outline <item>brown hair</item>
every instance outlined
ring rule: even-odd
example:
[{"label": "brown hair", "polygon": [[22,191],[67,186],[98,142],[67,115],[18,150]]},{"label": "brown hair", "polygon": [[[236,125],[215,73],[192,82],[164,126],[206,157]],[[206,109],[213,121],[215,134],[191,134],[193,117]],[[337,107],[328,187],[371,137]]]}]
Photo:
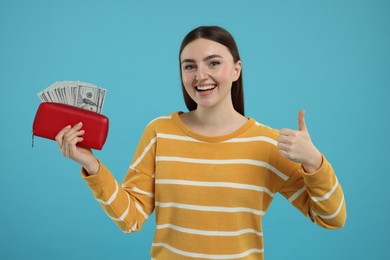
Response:
[{"label": "brown hair", "polygon": [[[179,65],[180,63],[180,56],[184,48],[191,42],[197,39],[201,38],[211,40],[219,43],[227,47],[233,57],[234,63],[240,60],[239,52],[235,41],[233,37],[229,32],[222,28],[217,26],[201,26],[194,29],[186,35],[182,42],[180,49],[179,56]],[[243,91],[242,70],[238,79],[232,83],[231,96],[234,109],[242,115],[245,116],[244,109],[244,96]],[[182,82],[182,89],[185,103],[189,111],[195,110],[197,108],[197,104],[195,102],[188,94]],[[180,75],[182,79],[182,73],[180,67]]]}]

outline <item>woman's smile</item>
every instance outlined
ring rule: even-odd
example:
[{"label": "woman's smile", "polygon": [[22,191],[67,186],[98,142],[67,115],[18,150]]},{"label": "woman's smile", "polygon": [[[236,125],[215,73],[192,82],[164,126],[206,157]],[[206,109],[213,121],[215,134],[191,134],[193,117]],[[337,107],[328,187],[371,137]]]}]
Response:
[{"label": "woman's smile", "polygon": [[203,91],[212,90],[216,88],[216,85],[207,85],[203,86],[197,86],[195,87],[197,91]]},{"label": "woman's smile", "polygon": [[213,90],[217,88],[217,85],[215,84],[211,85],[204,85],[196,86],[195,88],[199,96],[205,96],[210,95],[213,91]]}]

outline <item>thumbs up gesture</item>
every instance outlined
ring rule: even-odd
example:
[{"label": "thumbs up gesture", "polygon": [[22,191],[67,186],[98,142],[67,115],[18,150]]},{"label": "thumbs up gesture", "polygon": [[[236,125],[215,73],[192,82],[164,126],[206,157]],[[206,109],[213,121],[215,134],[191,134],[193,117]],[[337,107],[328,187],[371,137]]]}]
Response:
[{"label": "thumbs up gesture", "polygon": [[322,155],[314,145],[311,140],[306,124],[304,116],[306,111],[301,110],[298,115],[298,130],[288,129],[281,129],[280,134],[278,138],[278,146],[281,156],[282,156],[294,162],[301,163],[304,169],[308,173],[312,173],[316,171],[321,167],[322,161]]}]

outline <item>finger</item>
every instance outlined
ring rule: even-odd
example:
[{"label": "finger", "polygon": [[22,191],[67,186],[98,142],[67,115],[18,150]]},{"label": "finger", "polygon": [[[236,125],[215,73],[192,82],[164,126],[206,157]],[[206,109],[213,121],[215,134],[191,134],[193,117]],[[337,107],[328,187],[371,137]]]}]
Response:
[{"label": "finger", "polygon": [[61,148],[64,134],[68,131],[70,131],[68,130],[72,127],[69,125],[65,127],[55,136],[55,139],[60,148]]},{"label": "finger", "polygon": [[70,158],[77,150],[76,144],[84,139],[81,137],[85,132],[85,131],[79,129],[82,127],[82,123],[78,123],[72,128],[67,131],[63,134],[62,141],[60,142],[61,146],[60,147],[63,155],[66,157]]},{"label": "finger", "polygon": [[72,130],[77,131],[81,129],[83,125],[82,122],[78,122],[80,123],[75,124],[72,129]]},{"label": "finger", "polygon": [[279,132],[280,135],[285,136],[293,136],[295,135],[297,131],[292,129],[284,128],[283,130],[282,128]]},{"label": "finger", "polygon": [[289,153],[287,151],[283,150],[279,150],[280,155],[285,158],[288,159],[289,159]]},{"label": "finger", "polygon": [[70,144],[68,145],[73,145],[77,144],[77,141],[74,140],[82,136],[85,132],[84,130],[80,130],[76,132],[74,131],[70,131],[65,134],[63,139],[65,143]]},{"label": "finger", "polygon": [[301,131],[308,132],[308,131],[305,120],[304,115],[305,117],[305,112],[304,110],[300,110],[298,116],[298,127],[299,131]]},{"label": "finger", "polygon": [[[65,157],[72,158],[72,157],[76,152],[77,154],[78,149],[76,145],[80,142],[83,141],[83,137],[81,137],[77,135],[74,135],[70,137],[67,137],[62,146],[61,149],[62,152]],[[83,131],[78,131],[81,132]]]},{"label": "finger", "polygon": [[292,138],[290,136],[286,135],[279,135],[278,139],[277,140],[278,144],[280,143],[287,144],[291,144],[292,142]]},{"label": "finger", "polygon": [[78,152],[77,143],[84,141],[82,137],[76,137],[74,138],[73,138],[69,146],[68,147],[68,157],[73,158],[74,155]]},{"label": "finger", "polygon": [[284,143],[280,143],[280,141],[277,145],[277,146],[280,151],[284,151],[289,152],[291,147],[290,145]]},{"label": "finger", "polygon": [[74,133],[78,132],[82,128],[82,124],[81,122],[77,124],[72,127],[72,128],[65,132],[63,136],[64,136],[64,138],[69,136],[74,135]]},{"label": "finger", "polygon": [[70,125],[69,125],[63,128],[55,137],[55,139],[60,146],[61,148],[62,141],[65,135],[70,134],[81,129],[82,125],[81,121],[80,123],[76,124],[72,129]]}]

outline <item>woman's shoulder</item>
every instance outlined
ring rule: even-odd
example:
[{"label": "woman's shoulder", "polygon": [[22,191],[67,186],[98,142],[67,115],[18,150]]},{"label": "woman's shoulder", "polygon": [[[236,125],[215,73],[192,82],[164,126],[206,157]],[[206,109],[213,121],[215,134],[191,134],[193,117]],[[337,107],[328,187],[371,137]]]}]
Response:
[{"label": "woman's shoulder", "polygon": [[158,129],[165,128],[170,128],[174,122],[174,117],[180,112],[172,112],[172,113],[159,116],[149,121],[145,128],[146,131],[157,131]]},{"label": "woman's shoulder", "polygon": [[268,125],[262,123],[253,118],[251,118],[249,119],[254,121],[254,124],[251,130],[253,132],[250,134],[258,136],[263,136],[271,138],[276,140],[278,138],[279,134],[279,130]]},{"label": "woman's shoulder", "polygon": [[174,112],[174,113],[163,115],[157,117],[151,120],[147,125],[147,127],[150,126],[158,125],[161,124],[166,123],[173,118],[175,113],[177,113],[178,112]]}]

